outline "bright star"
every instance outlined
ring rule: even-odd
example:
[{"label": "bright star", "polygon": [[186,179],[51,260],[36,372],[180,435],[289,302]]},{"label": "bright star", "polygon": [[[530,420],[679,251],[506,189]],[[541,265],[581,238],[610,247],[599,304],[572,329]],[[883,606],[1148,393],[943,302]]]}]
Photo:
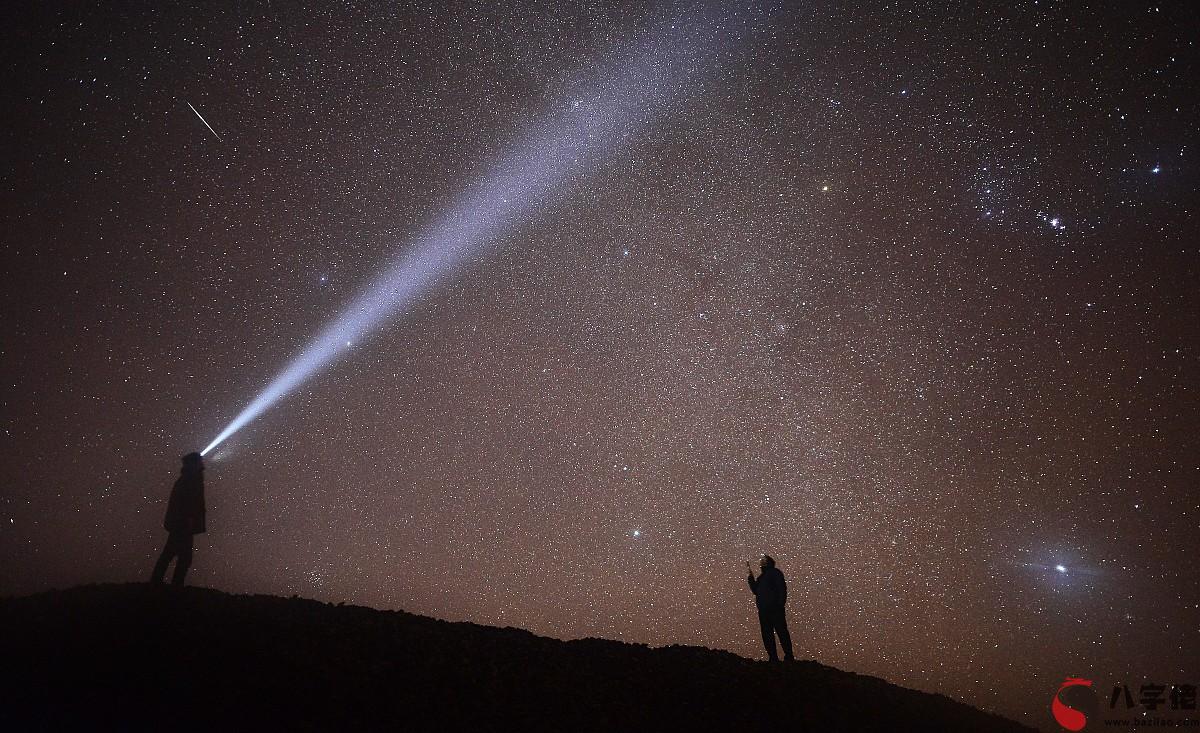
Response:
[{"label": "bright star", "polygon": [[1155,174],[1159,174],[1161,171],[1161,167],[1157,165],[1151,169],[1151,173]]},{"label": "bright star", "polygon": [[1067,573],[1067,568],[1063,565],[1059,564],[1055,566],[1055,568],[1059,573]]},{"label": "bright star", "polygon": [[1038,214],[1038,218],[1046,223],[1050,228],[1061,231],[1066,229],[1065,223],[1058,217],[1051,217],[1047,214],[1040,212]]},{"label": "bright star", "polygon": [[635,537],[640,537],[640,530],[633,530],[632,532],[632,536]]}]

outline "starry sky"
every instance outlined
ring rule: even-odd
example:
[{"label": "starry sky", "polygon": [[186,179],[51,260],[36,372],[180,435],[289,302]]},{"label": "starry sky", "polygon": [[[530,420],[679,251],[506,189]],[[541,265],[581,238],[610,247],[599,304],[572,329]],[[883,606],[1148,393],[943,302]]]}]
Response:
[{"label": "starry sky", "polygon": [[[743,563],[769,551],[790,582],[789,618],[798,656],[956,698],[1050,730],[1049,699],[1064,677],[1200,684],[1198,325],[1196,189],[1199,12],[1189,4],[1123,3],[1100,9],[1045,1],[990,4],[822,2],[688,3],[322,3],[168,9],[152,3],[28,7],[10,30],[6,50],[0,370],[0,594],[146,577],[165,536],[160,521],[181,454],[203,447],[394,258],[547,118],[592,103],[598,134],[617,132],[602,161],[574,171],[521,221],[208,456],[208,521],[189,581],[230,591],[298,595],[526,629],[561,638],[596,636],[660,645],[695,644],[763,657]],[[714,18],[706,43],[680,50],[690,73],[662,80],[663,109],[636,129],[612,124],[594,79],[669,26]]]}]

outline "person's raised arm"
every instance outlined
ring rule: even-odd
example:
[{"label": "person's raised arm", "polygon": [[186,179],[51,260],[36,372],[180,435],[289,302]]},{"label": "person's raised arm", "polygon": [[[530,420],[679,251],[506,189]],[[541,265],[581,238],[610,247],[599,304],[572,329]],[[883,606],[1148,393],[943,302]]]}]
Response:
[{"label": "person's raised arm", "polygon": [[748,583],[752,592],[756,592],[757,582],[758,582],[755,578],[749,562],[746,562],[746,566],[748,574]]}]

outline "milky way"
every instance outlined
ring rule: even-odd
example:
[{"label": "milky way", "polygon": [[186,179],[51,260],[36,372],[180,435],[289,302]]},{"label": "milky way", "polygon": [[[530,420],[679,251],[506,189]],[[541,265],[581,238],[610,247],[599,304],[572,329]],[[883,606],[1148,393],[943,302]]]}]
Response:
[{"label": "milky way", "polygon": [[[198,449],[338,317],[467,202],[491,201],[480,186],[557,119],[586,120],[606,141],[589,163],[563,172],[452,272],[346,347],[337,360],[211,452],[206,474],[209,515],[189,580],[230,591],[293,594],[529,629],[539,634],[702,645],[762,657],[743,563],[769,551],[790,581],[789,617],[799,656],[964,700],[1050,730],[1049,698],[1067,675],[1112,682],[1199,683],[1198,456],[1197,115],[1197,13],[1187,5],[1123,5],[1099,11],[1046,2],[942,7],[848,3],[690,9],[683,5],[573,4],[339,5],[337,9],[34,8],[23,17],[9,55],[3,311],[0,327],[0,594],[146,576],[165,536],[160,523],[180,454]],[[604,97],[620,65],[669,36],[671,17],[719,30],[646,68],[663,86]],[[640,93],[656,101],[631,125],[605,112]],[[220,140],[198,123],[189,102],[220,130]],[[564,149],[532,152],[562,162]]]}]

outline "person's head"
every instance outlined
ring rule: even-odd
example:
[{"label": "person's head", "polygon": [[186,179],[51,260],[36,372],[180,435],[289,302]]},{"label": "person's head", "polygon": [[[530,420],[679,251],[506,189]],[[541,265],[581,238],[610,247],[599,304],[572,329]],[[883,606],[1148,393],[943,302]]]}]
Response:
[{"label": "person's head", "polygon": [[202,455],[197,452],[192,452],[182,457],[182,471],[189,472],[203,471],[204,468]]},{"label": "person's head", "polygon": [[761,569],[775,568],[775,562],[773,558],[768,555],[763,555],[760,559],[759,564]]}]

